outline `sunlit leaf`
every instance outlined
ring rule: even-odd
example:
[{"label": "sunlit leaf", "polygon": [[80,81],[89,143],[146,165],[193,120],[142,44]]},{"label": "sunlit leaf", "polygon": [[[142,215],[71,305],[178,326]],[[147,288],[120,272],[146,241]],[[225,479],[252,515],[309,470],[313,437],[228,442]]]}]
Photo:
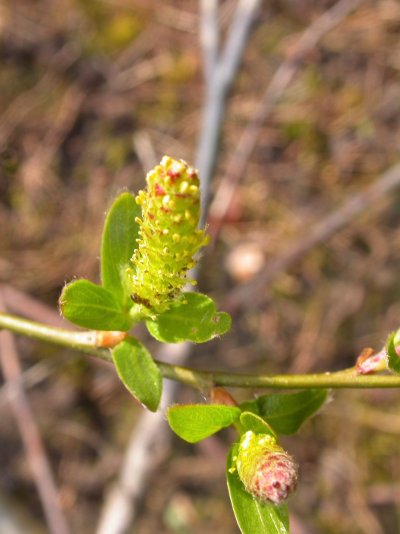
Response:
[{"label": "sunlit leaf", "polygon": [[400,374],[400,358],[396,350],[396,345],[398,345],[397,341],[399,337],[398,331],[389,335],[386,345],[386,349],[388,356],[388,363],[389,369],[396,373]]},{"label": "sunlit leaf", "polygon": [[134,196],[126,191],[118,196],[109,210],[106,217],[103,230],[101,249],[101,277],[103,287],[111,291],[124,306],[130,304],[129,291],[126,290],[124,282],[124,272],[129,263],[134,251],[137,246],[136,240],[138,236],[138,225],[135,221],[136,217],[140,216],[140,208],[136,203]]},{"label": "sunlit leaf", "polygon": [[116,299],[114,294],[104,288],[84,279],[80,279],[72,282],[64,287],[60,297],[60,308],[64,317],[76,325],[86,328],[98,330],[117,330],[126,331],[132,326],[132,320],[126,312],[122,309],[121,305]]},{"label": "sunlit leaf", "polygon": [[167,414],[168,421],[171,428],[177,435],[186,441],[193,443],[197,442],[213,434],[235,422],[239,417],[241,412],[238,407],[222,405],[213,405],[215,404],[206,405],[199,404],[197,405],[180,405],[172,406],[168,409]]},{"label": "sunlit leaf", "polygon": [[293,393],[284,393],[263,395],[252,401],[246,401],[240,406],[243,411],[250,411],[260,416],[279,434],[292,434],[297,432],[302,424],[316,413],[325,402],[328,396],[328,391],[324,389],[311,389]]},{"label": "sunlit leaf", "polygon": [[241,414],[240,418],[240,422],[242,427],[243,432],[250,430],[256,434],[269,434],[276,438],[276,434],[270,425],[261,417],[251,412],[246,411]]},{"label": "sunlit leaf", "polygon": [[146,324],[151,335],[161,342],[177,343],[185,341],[191,341],[197,343],[202,343],[227,332],[231,327],[231,317],[226,312],[216,312],[216,308],[213,300],[209,297],[205,295],[192,292],[188,292],[183,295],[181,299],[172,304],[171,308],[160,314],[153,320],[147,320]]},{"label": "sunlit leaf", "polygon": [[135,398],[152,411],[156,411],[160,401],[162,389],[162,379],[160,371],[158,367],[145,347],[139,342],[132,338],[128,338],[116,346],[112,352],[113,359],[118,375],[125,386]]}]

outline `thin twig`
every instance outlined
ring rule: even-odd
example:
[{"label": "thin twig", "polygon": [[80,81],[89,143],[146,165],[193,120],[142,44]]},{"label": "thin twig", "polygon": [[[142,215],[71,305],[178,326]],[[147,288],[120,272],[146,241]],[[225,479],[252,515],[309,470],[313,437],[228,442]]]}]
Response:
[{"label": "thin twig", "polygon": [[[49,91],[57,91],[59,87],[57,80],[57,76],[54,72],[54,64],[59,69],[61,64],[66,71],[75,60],[74,52],[71,55],[71,47],[67,44],[54,54],[52,63],[45,71],[43,75],[34,87],[18,95],[10,104],[0,116],[0,122],[2,126],[0,133],[0,149],[6,146],[10,138],[18,127],[34,109],[40,106],[42,102],[41,95],[45,94],[48,99],[50,96]],[[30,29],[24,32],[24,39],[33,34],[32,29],[30,25]],[[13,25],[7,25],[8,31]],[[1,6],[3,9],[4,3]]]},{"label": "thin twig", "polygon": [[209,194],[210,184],[215,168],[219,143],[219,138],[225,109],[226,97],[237,71],[248,37],[250,29],[261,0],[240,0],[235,11],[234,19],[231,25],[226,42],[215,66],[212,76],[206,78],[205,101],[203,109],[202,124],[196,158],[196,165],[201,176],[202,194],[202,222],[204,224]]},{"label": "thin twig", "polygon": [[28,460],[50,532],[54,534],[68,534],[70,531],[61,510],[57,495],[57,490],[49,462],[46,455],[42,440],[27,398],[22,387],[20,378],[22,373],[12,332],[2,331],[0,335],[0,363],[4,377],[7,383],[13,383],[13,394],[10,398],[10,405],[18,426]]},{"label": "thin twig", "polygon": [[229,28],[225,45],[219,58],[217,67],[218,73],[216,73],[220,84],[226,92],[230,87],[235,79],[244,50],[247,43],[250,30],[256,14],[261,4],[261,0],[239,0],[234,16],[234,18]]},{"label": "thin twig", "polygon": [[226,303],[227,309],[232,310],[238,307],[256,306],[264,300],[266,287],[280,274],[285,271],[318,244],[325,242],[359,215],[376,205],[380,199],[396,188],[400,186],[400,164],[397,164],[379,176],[377,180],[363,191],[350,197],[337,209],[321,220],[308,223],[304,238],[295,240],[289,245],[284,253],[275,260],[267,264],[254,280],[235,289],[229,296]]},{"label": "thin twig", "polygon": [[[8,284],[0,284],[0,291],[5,308],[14,313],[20,314],[29,319],[46,323],[52,326],[68,328],[69,326],[55,309],[43,303],[24,292],[15,288]],[[20,377],[15,381],[9,381],[0,388],[0,409],[10,400],[10,396],[14,395],[18,395],[19,388],[23,387],[24,390],[32,387],[47,379],[53,372],[66,363],[58,359],[40,361],[21,373]]]},{"label": "thin twig", "polygon": [[137,86],[154,79],[172,70],[174,65],[173,61],[172,54],[161,52],[160,54],[150,59],[145,59],[140,62],[135,62],[132,66],[121,72],[117,73],[109,80],[108,85],[111,91],[115,91],[117,93],[134,90]]},{"label": "thin twig", "polygon": [[324,36],[337,25],[363,1],[361,0],[341,0],[313,22],[302,34],[289,57],[281,63],[270,82],[249,123],[243,132],[227,164],[226,172],[220,184],[210,207],[210,215],[214,221],[213,226],[214,237],[218,232],[221,222],[228,210],[238,183],[243,176],[252,153],[254,149],[264,123],[274,108],[279,99],[303,64],[307,56]]},{"label": "thin twig", "polygon": [[132,138],[132,143],[139,160],[141,164],[143,170],[145,174],[157,164],[159,160],[157,156],[155,148],[150,135],[146,130],[140,130],[134,134]]},{"label": "thin twig", "polygon": [[218,56],[219,38],[218,9],[219,0],[200,0],[200,38],[201,48],[203,55],[204,74],[206,83],[207,85],[214,74],[217,63]]},{"label": "thin twig", "polygon": [[4,307],[9,311],[18,314],[35,321],[43,322],[52,326],[68,328],[68,324],[60,315],[58,311],[24,292],[8,284],[0,284],[0,292],[4,303]]},{"label": "thin twig", "polygon": [[[248,388],[296,389],[301,388],[400,388],[400,375],[383,375],[379,374],[363,375],[358,373],[355,367],[332,373],[269,375],[231,373],[227,372],[202,371],[187,367],[155,360],[164,378],[183,383],[203,391],[207,391],[215,386],[222,386]],[[111,350],[96,348],[95,339],[91,332],[77,332],[51,327],[4,313],[0,313],[0,327],[30,337],[50,342],[89,354],[105,361],[112,362]],[[175,351],[179,354],[179,349],[172,345],[166,345],[166,347],[175,347]],[[81,334],[81,343],[76,342]]]},{"label": "thin twig", "polygon": [[78,85],[72,85],[65,91],[57,115],[45,134],[43,141],[28,159],[24,162],[19,171],[21,179],[31,193],[42,185],[46,171],[51,164],[60,146],[73,126],[81,110],[86,98],[85,93],[80,89]]},{"label": "thin twig", "polygon": [[14,396],[18,396],[21,388],[26,389],[34,386],[45,380],[54,372],[58,369],[60,364],[57,359],[49,360],[46,359],[35,364],[25,371],[22,371],[19,377],[15,380],[8,380],[7,382],[0,386],[0,410],[9,403]]}]

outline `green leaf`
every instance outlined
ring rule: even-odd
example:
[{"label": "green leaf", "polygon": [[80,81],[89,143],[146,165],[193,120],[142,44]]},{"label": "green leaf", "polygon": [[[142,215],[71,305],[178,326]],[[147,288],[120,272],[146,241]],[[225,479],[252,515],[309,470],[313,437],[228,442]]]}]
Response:
[{"label": "green leaf", "polygon": [[244,433],[250,430],[257,434],[268,434],[276,438],[276,434],[270,425],[261,417],[249,411],[246,411],[241,414],[240,418],[240,422]]},{"label": "green leaf", "polygon": [[226,312],[216,312],[216,308],[213,300],[207,296],[199,293],[189,292],[183,294],[182,298],[172,304],[171,308],[157,316],[156,319],[150,319],[145,322],[151,335],[161,342],[177,343],[185,341],[191,341],[197,343],[202,343],[228,332],[231,326],[231,317]]},{"label": "green leaf", "polygon": [[394,339],[394,345],[396,346],[400,345],[400,329],[399,329],[393,333]]},{"label": "green leaf", "polygon": [[238,407],[222,405],[200,405],[192,405],[172,406],[167,411],[167,416],[170,427],[181,438],[190,443],[194,443],[206,438],[224,428],[234,423],[240,417],[240,410]]},{"label": "green leaf", "polygon": [[386,349],[388,356],[388,366],[390,370],[400,375],[400,358],[396,351],[396,345],[398,345],[399,330],[389,335],[386,345]]},{"label": "green leaf", "polygon": [[129,291],[125,288],[124,279],[124,272],[127,267],[137,245],[136,241],[139,227],[135,221],[136,217],[140,216],[141,211],[132,194],[125,192],[118,196],[112,205],[106,217],[103,230],[101,249],[101,278],[103,287],[107,289],[113,293],[119,301],[125,305],[129,304]]},{"label": "green leaf", "polygon": [[73,323],[82,327],[97,330],[113,330],[128,331],[132,324],[132,320],[116,300],[113,294],[104,288],[84,279],[80,279],[65,286],[61,294],[59,302],[61,311],[64,317]]},{"label": "green leaf", "polygon": [[159,405],[162,391],[162,377],[158,367],[147,350],[143,345],[133,338],[127,338],[116,346],[112,352],[113,359],[118,375],[125,386],[135,398],[152,411],[156,411]]},{"label": "green leaf", "polygon": [[226,472],[228,488],[232,506],[237,522],[242,534],[289,534],[289,517],[287,504],[275,505],[271,503],[264,503],[255,499],[251,494],[246,491],[234,467],[235,463],[233,459],[237,454],[238,443],[234,443],[228,455]]},{"label": "green leaf", "polygon": [[240,406],[242,410],[255,413],[265,419],[277,434],[295,434],[306,420],[315,414],[327,399],[328,391],[324,389],[311,389],[295,393],[285,394],[270,394],[259,397],[253,401],[249,401],[245,402]]}]

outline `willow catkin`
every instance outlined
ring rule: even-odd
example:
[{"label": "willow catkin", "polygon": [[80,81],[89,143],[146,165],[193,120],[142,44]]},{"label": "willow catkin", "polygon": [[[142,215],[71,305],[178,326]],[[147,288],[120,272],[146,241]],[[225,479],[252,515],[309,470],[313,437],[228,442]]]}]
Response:
[{"label": "willow catkin", "polygon": [[298,467],[293,458],[279,445],[274,437],[264,434],[256,434],[251,431],[247,431],[241,438],[238,449],[238,453],[235,459],[237,472],[246,490],[250,493],[257,499],[263,502],[271,502],[275,504],[279,504],[285,501],[292,492],[296,489],[298,477]]},{"label": "willow catkin", "polygon": [[142,217],[137,219],[140,228],[139,232],[138,247],[135,251],[131,260],[133,267],[130,284],[132,301],[155,313],[159,313],[168,309],[171,303],[181,292],[184,285],[188,282],[187,273],[196,263],[194,257],[201,247],[208,243],[208,237],[203,230],[198,228],[200,209],[200,194],[198,172],[182,160],[177,160],[164,156],[159,164],[146,175],[147,189],[139,192],[135,200],[142,207]]}]

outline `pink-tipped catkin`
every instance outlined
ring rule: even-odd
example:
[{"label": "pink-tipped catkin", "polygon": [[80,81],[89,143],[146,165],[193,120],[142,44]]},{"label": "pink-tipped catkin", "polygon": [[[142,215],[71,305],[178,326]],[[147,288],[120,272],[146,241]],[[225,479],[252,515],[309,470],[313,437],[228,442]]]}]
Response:
[{"label": "pink-tipped catkin", "polygon": [[187,274],[196,264],[196,255],[200,249],[208,243],[209,239],[204,230],[198,227],[200,212],[200,183],[197,171],[182,160],[175,160],[165,155],[159,164],[146,175],[147,188],[137,194],[136,201],[142,208],[142,216],[136,220],[139,226],[138,246],[131,259],[133,269],[128,270],[132,300],[139,305],[156,313],[160,313],[168,309],[172,303],[181,293],[188,281]]},{"label": "pink-tipped catkin", "polygon": [[276,439],[269,435],[263,434],[256,434],[251,431],[247,431],[242,437],[239,446],[238,454],[236,458],[236,467],[240,478],[244,485],[246,490],[256,498],[263,502],[271,502],[275,504],[279,504],[285,501],[292,492],[296,489],[298,477],[298,466],[292,457],[281,447],[277,444]]}]

